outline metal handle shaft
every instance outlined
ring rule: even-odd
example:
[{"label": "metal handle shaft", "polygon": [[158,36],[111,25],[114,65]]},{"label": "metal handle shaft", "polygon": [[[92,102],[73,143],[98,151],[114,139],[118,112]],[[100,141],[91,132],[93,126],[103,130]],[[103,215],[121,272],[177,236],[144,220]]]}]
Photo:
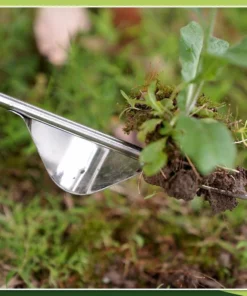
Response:
[{"label": "metal handle shaft", "polygon": [[126,142],[120,140],[85,126],[49,112],[22,101],[16,99],[1,93],[0,94],[0,106],[4,108],[18,113],[28,118],[31,118],[56,127],[63,130],[76,135],[83,137],[83,138],[94,142],[98,144],[112,149],[124,154],[129,157],[137,159],[139,156],[141,148]]}]

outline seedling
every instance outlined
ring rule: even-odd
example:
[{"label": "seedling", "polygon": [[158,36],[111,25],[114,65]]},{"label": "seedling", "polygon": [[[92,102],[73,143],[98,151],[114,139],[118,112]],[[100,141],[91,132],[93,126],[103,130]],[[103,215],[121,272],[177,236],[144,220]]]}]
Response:
[{"label": "seedling", "polygon": [[129,95],[123,94],[130,103],[125,112],[126,120],[125,132],[138,131],[138,138],[145,146],[140,155],[140,162],[143,166],[144,179],[149,183],[163,187],[168,195],[179,199],[190,200],[197,195],[203,195],[209,201],[215,212],[232,209],[237,205],[236,196],[246,197],[247,173],[245,169],[241,168],[235,169],[237,150],[236,144],[246,144],[246,125],[234,119],[230,112],[224,116],[220,111],[221,105],[214,103],[201,92],[205,82],[216,80],[219,72],[228,64],[247,67],[247,37],[239,43],[230,47],[227,41],[212,36],[215,16],[215,10],[213,10],[211,25],[204,28],[199,24],[193,21],[180,30],[180,57],[182,82],[177,86],[172,87],[164,85],[156,79],[149,83],[147,90],[144,94],[141,90]]}]

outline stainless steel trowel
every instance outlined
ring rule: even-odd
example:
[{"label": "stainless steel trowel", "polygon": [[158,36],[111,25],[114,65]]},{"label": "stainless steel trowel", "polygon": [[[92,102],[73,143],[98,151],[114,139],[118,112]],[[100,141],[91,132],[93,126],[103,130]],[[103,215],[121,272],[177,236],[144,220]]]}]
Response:
[{"label": "stainless steel trowel", "polygon": [[20,116],[26,124],[48,173],[54,182],[64,190],[70,193],[80,195],[90,194],[104,189],[112,185],[125,180],[137,174],[141,169],[138,159],[140,148],[107,135],[49,112],[8,96],[0,93],[0,106]]},{"label": "stainless steel trowel", "polygon": [[[77,123],[21,101],[0,93],[0,106],[16,114],[22,118],[26,124],[48,173],[54,182],[62,189],[72,194],[83,195],[91,194],[128,179],[141,172],[141,167],[138,160],[141,148],[115,138]],[[247,199],[247,195],[238,195],[215,188],[202,185],[203,189],[210,190],[238,198]]]}]

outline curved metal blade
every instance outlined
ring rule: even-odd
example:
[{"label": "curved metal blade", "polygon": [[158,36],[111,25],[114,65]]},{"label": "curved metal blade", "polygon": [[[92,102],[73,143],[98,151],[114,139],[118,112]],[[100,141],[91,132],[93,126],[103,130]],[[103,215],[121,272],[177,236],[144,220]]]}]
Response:
[{"label": "curved metal blade", "polygon": [[106,188],[121,181],[125,180],[137,174],[140,169],[138,158],[141,150],[140,148],[107,135],[42,109],[0,93],[0,106],[20,116],[26,123],[36,146],[46,168],[50,176],[57,185],[63,189],[73,194],[84,195],[92,193]]},{"label": "curved metal blade", "polygon": [[111,149],[99,145],[95,143],[35,120],[22,117],[25,121],[42,160],[51,178],[59,187],[68,192],[73,194],[82,195],[90,194],[108,187],[114,184],[127,179],[137,174],[140,167],[138,160],[126,156]]}]

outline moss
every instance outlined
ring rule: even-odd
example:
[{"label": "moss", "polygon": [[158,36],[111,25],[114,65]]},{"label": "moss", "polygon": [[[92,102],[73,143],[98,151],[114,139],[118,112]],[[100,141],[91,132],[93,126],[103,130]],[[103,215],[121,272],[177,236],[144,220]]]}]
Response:
[{"label": "moss", "polygon": [[124,132],[128,134],[132,131],[139,131],[141,125],[146,121],[152,118],[151,110],[142,110],[136,111],[138,110],[130,109],[132,110],[127,110],[125,114],[125,123]]},{"label": "moss", "polygon": [[170,98],[170,97],[173,92],[175,87],[173,86],[169,86],[163,85],[159,83],[157,83],[156,97],[158,101],[160,101],[164,99]]},{"label": "moss", "polygon": [[[198,99],[196,106],[199,109],[195,110],[195,111],[193,116],[197,118],[211,118],[216,120],[222,122],[227,125],[229,129],[233,131],[234,122],[235,120],[232,114],[228,112],[218,112],[224,105],[213,101],[207,96],[205,94],[201,94]],[[125,124],[124,131],[128,134],[132,131],[139,131],[142,124],[146,121],[153,118],[158,118],[152,114],[153,110],[145,105],[141,104],[137,104],[136,106],[139,110],[133,109],[126,111],[125,116]],[[176,100],[178,93],[174,95],[173,101],[168,104],[167,98],[168,100],[173,93],[175,88],[174,86],[162,84],[160,81],[157,81],[155,94],[156,96],[156,100],[162,102],[168,106],[174,115],[178,111],[177,100]],[[133,99],[141,100],[147,91],[148,85],[144,85],[131,91],[130,96]],[[146,144],[151,142],[151,139],[156,140],[160,138],[159,129],[156,129],[152,135],[149,134],[147,138]],[[154,136],[155,133],[159,135]]]}]

